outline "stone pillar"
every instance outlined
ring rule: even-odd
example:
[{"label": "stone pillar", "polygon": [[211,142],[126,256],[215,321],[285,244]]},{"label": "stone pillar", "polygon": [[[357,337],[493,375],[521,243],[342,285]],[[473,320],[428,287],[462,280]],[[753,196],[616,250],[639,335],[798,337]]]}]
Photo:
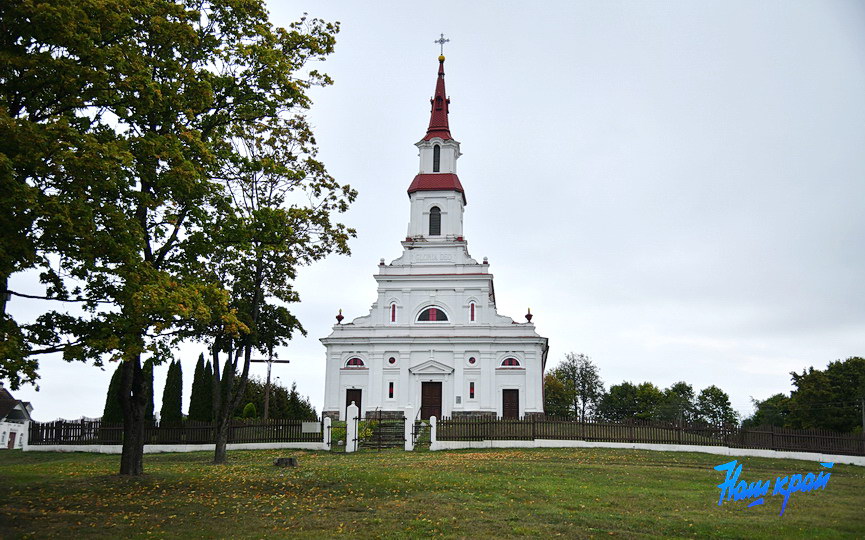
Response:
[{"label": "stone pillar", "polygon": [[404,418],[405,416],[404,425],[404,437],[405,441],[404,446],[404,451],[413,451],[414,447],[413,429],[414,425],[414,415],[412,405],[405,406]]},{"label": "stone pillar", "polygon": [[431,448],[432,450],[432,445],[436,444],[437,434],[437,418],[434,416],[430,416],[430,436]]},{"label": "stone pillar", "polygon": [[332,437],[332,431],[331,429],[332,421],[330,417],[324,417],[323,422],[323,442],[327,449],[331,449]]},{"label": "stone pillar", "polygon": [[357,435],[358,422],[354,419],[359,417],[359,407],[352,401],[346,410],[346,443],[345,450],[347,453],[356,451],[358,446]]}]

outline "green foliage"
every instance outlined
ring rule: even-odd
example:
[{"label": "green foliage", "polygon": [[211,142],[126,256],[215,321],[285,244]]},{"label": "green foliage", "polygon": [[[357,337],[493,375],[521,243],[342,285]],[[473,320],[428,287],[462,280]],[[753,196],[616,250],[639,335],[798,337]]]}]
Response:
[{"label": "green foliage", "polygon": [[732,408],[728,395],[716,386],[712,385],[700,391],[696,403],[698,418],[701,421],[711,425],[722,425],[737,424],[738,420],[736,412]]},{"label": "green foliage", "polygon": [[588,415],[594,414],[598,404],[604,393],[604,389],[597,366],[592,362],[588,356],[581,354],[567,353],[564,361],[553,370],[554,375],[564,386],[567,393],[572,399],[571,408],[579,419],[585,420]]},{"label": "green foliage", "polygon": [[547,415],[558,417],[569,418],[573,417],[574,413],[572,409],[573,403],[573,396],[565,386],[564,382],[557,377],[556,371],[545,374],[544,381],[544,410]]},{"label": "green foliage", "polygon": [[741,423],[743,428],[756,428],[762,426],[769,426],[782,427],[789,426],[789,418],[791,407],[791,399],[784,394],[778,393],[762,401],[752,400],[755,407],[755,412]]},{"label": "green foliage", "polygon": [[811,368],[800,373],[791,372],[794,389],[791,393],[790,400],[789,427],[800,428],[822,428],[845,432],[862,430],[862,420],[861,401],[865,396],[865,357],[850,357],[843,361],[839,360],[830,362],[824,371]]},{"label": "green foliage", "polygon": [[599,412],[602,417],[608,420],[617,421],[634,418],[639,409],[637,399],[637,387],[629,382],[624,382],[618,385],[614,385],[610,387],[608,392],[602,396],[599,405]]},{"label": "green foliage", "polygon": [[242,412],[242,418],[247,419],[251,419],[258,418],[258,416],[255,405],[250,402],[245,405]]},{"label": "green foliage", "polygon": [[147,359],[142,366],[142,371],[144,382],[144,389],[143,389],[145,400],[144,417],[145,421],[152,422],[155,420],[154,411],[153,372],[154,366],[154,361],[151,359]]},{"label": "green foliage", "polygon": [[161,423],[179,423],[183,420],[182,409],[182,371],[180,361],[173,361],[169,366],[167,373],[163,394],[163,398],[160,419]]},{"label": "green foliage", "polygon": [[195,370],[191,389],[189,409],[188,410],[188,419],[191,420],[205,422],[211,421],[212,417],[212,370],[209,361],[205,364],[203,353],[198,358]]},{"label": "green foliage", "polygon": [[658,419],[661,406],[664,400],[664,394],[658,387],[649,382],[644,382],[637,386],[636,391],[636,409],[634,413],[634,417],[641,420],[654,420]]},{"label": "green foliage", "polygon": [[682,381],[672,384],[669,388],[664,390],[662,402],[657,409],[657,418],[665,421],[691,423],[696,419],[696,413],[695,394],[692,386]]},{"label": "green foliage", "polygon": [[102,421],[108,423],[119,423],[123,421],[123,417],[120,399],[120,380],[122,364],[118,364],[111,378],[107,392],[106,401],[102,417]]},{"label": "green foliage", "polygon": [[[296,382],[289,389],[271,380],[270,398],[268,416],[271,419],[313,420],[317,419],[316,411],[307,398],[300,395],[296,388]],[[256,378],[249,378],[242,394],[241,403],[253,403],[257,410],[263,414],[264,408],[264,401],[266,385],[264,381]],[[243,409],[238,407],[234,411],[233,416],[243,416]]]}]

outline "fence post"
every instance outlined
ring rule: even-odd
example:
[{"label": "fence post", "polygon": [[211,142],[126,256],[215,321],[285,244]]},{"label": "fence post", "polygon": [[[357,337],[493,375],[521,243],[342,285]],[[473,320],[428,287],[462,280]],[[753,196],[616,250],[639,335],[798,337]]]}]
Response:
[{"label": "fence post", "polygon": [[405,407],[404,414],[404,451],[413,451],[414,447],[414,422],[413,407],[409,405]]},{"label": "fence post", "polygon": [[325,417],[323,420],[323,429],[322,427],[323,435],[323,443],[326,447],[326,449],[330,450],[332,441],[332,432],[331,428],[332,420],[330,417]]},{"label": "fence post", "polygon": [[770,447],[773,451],[775,448],[774,426],[774,425],[770,425]]},{"label": "fence post", "polygon": [[431,444],[430,446],[430,450],[434,450],[436,445],[437,437],[437,418],[434,416],[430,416],[430,440]]},{"label": "fence post", "polygon": [[350,405],[346,408],[346,442],[345,451],[348,453],[356,451],[358,446],[358,427],[359,409],[357,405],[352,401]]},{"label": "fence post", "polygon": [[532,422],[532,440],[534,441],[536,438],[536,431],[535,418],[534,414],[531,418]]}]

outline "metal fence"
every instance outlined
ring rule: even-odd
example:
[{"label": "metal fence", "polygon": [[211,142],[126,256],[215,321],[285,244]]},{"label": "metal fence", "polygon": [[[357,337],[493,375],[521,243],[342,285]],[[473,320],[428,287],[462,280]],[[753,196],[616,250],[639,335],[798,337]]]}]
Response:
[{"label": "metal fence", "polygon": [[[54,445],[61,444],[102,445],[123,444],[123,424],[88,420],[73,421],[60,420],[52,422],[30,422],[28,445]],[[304,442],[321,442],[323,437],[323,422],[319,419],[312,421],[270,419],[266,421],[262,420],[247,421],[237,420],[232,421],[228,430],[228,443]],[[185,421],[181,423],[168,423],[150,422],[145,428],[145,444],[215,444],[215,426],[208,422]]]},{"label": "metal fence", "polygon": [[438,421],[436,439],[443,441],[521,440],[541,439],[636,443],[676,444],[814,452],[851,455],[865,455],[865,437],[861,434],[845,434],[819,429],[800,430],[768,426],[750,429],[744,429],[734,426],[717,426],[636,421],[615,422],[595,421],[582,422],[569,419],[535,417],[516,419],[482,417],[478,418],[444,418]]}]

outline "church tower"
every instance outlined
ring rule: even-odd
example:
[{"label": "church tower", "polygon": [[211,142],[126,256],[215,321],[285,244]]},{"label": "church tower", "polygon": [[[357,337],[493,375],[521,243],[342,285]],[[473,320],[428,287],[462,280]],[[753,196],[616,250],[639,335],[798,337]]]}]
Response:
[{"label": "church tower", "polygon": [[324,415],[344,420],[347,405],[353,402],[359,406],[361,415],[380,414],[388,416],[414,418],[474,416],[517,417],[543,414],[543,376],[548,348],[547,339],[538,335],[529,312],[523,324],[496,313],[494,281],[486,258],[481,264],[469,255],[463,229],[463,216],[468,198],[456,172],[461,146],[449,132],[449,100],[445,90],[445,56],[440,57],[427,134],[416,145],[419,151],[419,171],[408,187],[409,223],[402,256],[386,265],[382,258],[375,276],[379,292],[369,314],[344,324],[341,312],[331,334],[321,340],[327,349]]}]

